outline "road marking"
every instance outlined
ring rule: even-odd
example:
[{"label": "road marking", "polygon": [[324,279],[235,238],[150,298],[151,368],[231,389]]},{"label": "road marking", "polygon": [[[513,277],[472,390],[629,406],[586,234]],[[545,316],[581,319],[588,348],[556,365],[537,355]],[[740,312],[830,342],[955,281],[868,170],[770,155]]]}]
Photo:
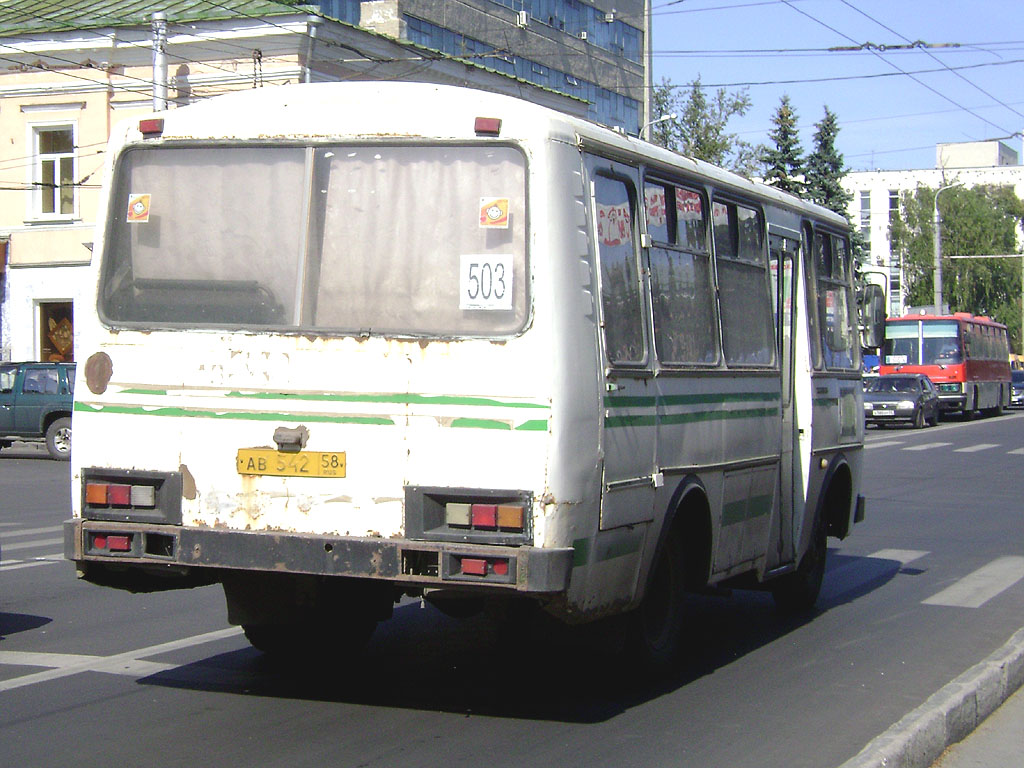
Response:
[{"label": "road marking", "polygon": [[907,447],[902,450],[906,451],[922,451],[940,447],[945,447],[953,444],[949,442],[934,442],[932,443],[927,443],[919,445]]},{"label": "road marking", "polygon": [[990,449],[1000,446],[997,444],[993,444],[984,443],[957,449],[953,452],[971,453]]},{"label": "road marking", "polygon": [[35,557],[30,560],[6,560],[0,564],[0,570],[16,570],[20,568],[33,568],[38,565],[51,565],[56,562],[63,562],[63,555],[47,555],[44,557]]},{"label": "road marking", "polygon": [[864,448],[867,449],[875,448],[892,446],[897,445],[904,445],[903,441],[892,440],[883,441],[870,443],[865,443]]},{"label": "road marking", "polygon": [[20,530],[4,533],[1,539],[6,540],[10,538],[53,533],[61,532],[64,526],[50,526],[46,527]]},{"label": "road marking", "polygon": [[1024,448],[1020,448],[1009,451],[1008,452],[1009,455],[1024,455]]},{"label": "road marking", "polygon": [[64,542],[63,538],[55,538],[53,539],[43,539],[24,542],[20,542],[13,544],[2,544],[2,552],[8,552],[18,550],[43,547],[56,545]]},{"label": "road marking", "polygon": [[898,561],[901,565],[905,565],[930,553],[927,551],[892,549],[882,549],[868,556],[871,558],[876,559],[893,560]]},{"label": "road marking", "polygon": [[950,586],[921,602],[925,604],[958,607],[977,608],[1024,578],[1024,556],[1006,556],[997,559],[959,580]]},{"label": "road marking", "polygon": [[[25,663],[30,657],[36,661],[31,666],[46,666],[52,668],[8,680],[0,681],[0,692],[61,678],[84,672],[94,671],[115,674],[126,674],[140,677],[187,665],[176,664],[172,665],[145,661],[143,657],[155,655],[236,636],[243,632],[239,626],[224,629],[109,656],[75,656],[64,654],[19,654],[15,652],[0,652],[0,663],[15,664]],[[17,661],[7,661],[8,657],[21,660]]]}]

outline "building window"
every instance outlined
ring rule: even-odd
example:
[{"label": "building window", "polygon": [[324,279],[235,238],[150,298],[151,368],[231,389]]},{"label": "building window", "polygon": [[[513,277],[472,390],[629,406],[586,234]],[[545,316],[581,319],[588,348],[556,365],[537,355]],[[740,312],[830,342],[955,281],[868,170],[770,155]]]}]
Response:
[{"label": "building window", "polygon": [[860,207],[860,233],[863,240],[866,245],[870,246],[871,236],[871,218],[870,191],[866,190],[862,190],[859,195]]},{"label": "building window", "polygon": [[900,205],[899,194],[899,190],[891,189],[888,191],[889,199],[889,223],[892,224],[895,219],[899,216]]},{"label": "building window", "polygon": [[74,181],[75,163],[74,126],[63,125],[59,126],[34,127],[33,138],[35,157],[33,185],[36,203],[34,214],[38,218],[69,217],[75,214],[76,198]]},{"label": "building window", "polygon": [[40,360],[52,362],[74,362],[73,339],[73,306],[71,301],[66,302],[43,302],[39,303],[40,321]]}]

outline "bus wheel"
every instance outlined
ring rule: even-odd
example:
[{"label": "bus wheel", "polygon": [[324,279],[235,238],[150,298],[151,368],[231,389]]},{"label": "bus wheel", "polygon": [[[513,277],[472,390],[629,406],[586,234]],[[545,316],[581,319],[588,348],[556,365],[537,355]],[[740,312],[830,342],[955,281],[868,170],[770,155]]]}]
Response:
[{"label": "bus wheel", "polygon": [[682,549],[677,536],[673,534],[669,539],[655,566],[641,605],[627,617],[627,655],[649,671],[664,670],[674,661],[682,629],[683,611],[684,575]]},{"label": "bus wheel", "polygon": [[820,512],[815,520],[811,543],[795,571],[779,578],[771,590],[777,607],[782,611],[790,613],[804,612],[813,609],[819,595],[824,575],[827,552],[827,530]]},{"label": "bus wheel", "polygon": [[66,461],[70,459],[72,430],[71,425],[71,418],[63,417],[55,420],[46,431],[46,446],[51,459]]}]

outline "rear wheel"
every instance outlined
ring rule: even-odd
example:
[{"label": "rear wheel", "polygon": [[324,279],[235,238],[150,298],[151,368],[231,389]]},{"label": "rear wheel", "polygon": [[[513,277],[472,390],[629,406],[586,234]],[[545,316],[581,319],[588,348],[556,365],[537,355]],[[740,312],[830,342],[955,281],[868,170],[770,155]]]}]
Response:
[{"label": "rear wheel", "polygon": [[627,653],[649,671],[664,670],[674,661],[682,629],[683,615],[684,573],[682,549],[678,536],[672,534],[666,542],[656,564],[640,607],[627,616]]},{"label": "rear wheel", "polygon": [[924,413],[923,407],[916,409],[912,426],[916,429],[920,429],[923,428],[925,424]]},{"label": "rear wheel", "polygon": [[54,421],[46,431],[46,444],[50,457],[56,460],[68,461],[70,457],[71,447],[71,418],[63,417]]},{"label": "rear wheel", "polygon": [[772,590],[772,594],[778,609],[791,613],[809,611],[815,606],[822,585],[827,554],[827,531],[820,514],[815,519],[811,542],[796,571],[779,578]]}]

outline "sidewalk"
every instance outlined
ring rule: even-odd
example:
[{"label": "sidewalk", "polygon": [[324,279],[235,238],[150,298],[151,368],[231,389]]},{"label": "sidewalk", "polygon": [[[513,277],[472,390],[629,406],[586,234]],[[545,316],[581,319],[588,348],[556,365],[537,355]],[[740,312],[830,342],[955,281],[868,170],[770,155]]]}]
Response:
[{"label": "sidewalk", "polygon": [[1024,762],[1024,627],[1015,633],[1005,645],[949,683],[871,742],[857,755],[840,768],[992,768],[1022,768]]},{"label": "sidewalk", "polygon": [[1024,687],[1013,695],[972,733],[962,741],[953,745],[934,763],[932,768],[1019,768],[1024,765]]}]

